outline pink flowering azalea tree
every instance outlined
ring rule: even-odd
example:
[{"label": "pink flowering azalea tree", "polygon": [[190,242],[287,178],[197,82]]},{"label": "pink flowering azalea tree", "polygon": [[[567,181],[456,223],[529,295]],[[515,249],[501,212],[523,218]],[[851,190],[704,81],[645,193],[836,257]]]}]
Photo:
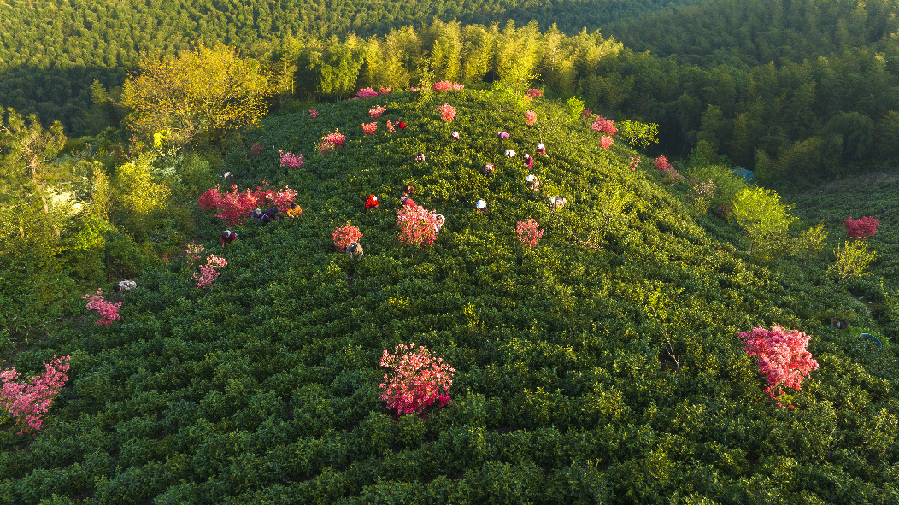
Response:
[{"label": "pink flowering azalea tree", "polygon": [[641,162],[641,156],[631,156],[629,159],[629,168],[631,171],[635,171],[639,166]]},{"label": "pink flowering azalea tree", "polygon": [[662,155],[655,159],[655,168],[661,172],[666,172],[672,169],[673,165],[668,161],[666,156]]},{"label": "pink flowering azalea tree", "polygon": [[534,125],[537,121],[537,116],[536,112],[532,110],[529,110],[525,112],[526,125],[530,126]]},{"label": "pink flowering azalea tree", "polygon": [[395,409],[398,415],[411,414],[422,414],[426,408],[436,402],[442,407],[450,403],[449,391],[456,370],[444,362],[442,358],[436,357],[424,346],[420,346],[416,349],[414,344],[398,344],[391,355],[385,348],[379,365],[392,370],[384,376],[384,382],[378,386],[382,391],[380,398],[386,402],[388,409]]},{"label": "pink flowering azalea tree", "polygon": [[851,216],[847,219],[843,221],[847,232],[847,236],[852,239],[869,238],[875,234],[879,225],[879,220],[869,216],[863,217],[857,220],[853,220]]},{"label": "pink flowering azalea tree", "polygon": [[280,166],[289,168],[294,169],[301,167],[304,163],[302,154],[296,155],[290,152],[284,152],[279,149],[280,162]]},{"label": "pink flowering azalea tree", "polygon": [[374,134],[376,132],[377,128],[377,122],[371,122],[369,123],[362,123],[361,125],[364,133],[370,135]]},{"label": "pink flowering azalea tree", "polygon": [[454,121],[456,112],[452,106],[445,102],[442,106],[438,107],[437,111],[441,116],[442,121]]},{"label": "pink flowering azalea tree", "polygon": [[532,248],[536,247],[539,241],[543,236],[544,230],[539,228],[539,223],[535,220],[531,218],[524,221],[518,221],[516,225],[516,233],[523,246],[527,246]]},{"label": "pink flowering azalea tree", "polygon": [[602,149],[607,150],[614,144],[614,140],[612,137],[606,136],[602,136],[600,140],[600,145]]},{"label": "pink flowering azalea tree", "polygon": [[211,286],[220,274],[219,269],[227,265],[227,261],[223,258],[210,254],[207,258],[207,262],[199,267],[199,273],[194,273],[192,278],[197,281],[197,287],[201,289],[205,289]]},{"label": "pink flowering azalea tree", "polygon": [[385,111],[386,113],[386,108],[382,106],[378,105],[380,106],[376,106],[369,109],[369,114],[370,118],[375,119],[379,118]]},{"label": "pink flowering azalea tree", "polygon": [[599,117],[592,122],[591,129],[594,131],[607,134],[608,135],[613,135],[619,131],[614,125],[614,121],[607,119],[602,116],[597,116]]},{"label": "pink flowering azalea tree", "polygon": [[91,310],[95,310],[100,314],[101,318],[94,323],[100,325],[107,326],[114,321],[120,319],[118,311],[121,306],[122,302],[114,303],[104,300],[102,288],[99,288],[96,293],[92,295],[88,294],[84,295],[81,299],[88,299],[86,309]]},{"label": "pink flowering azalea tree", "polygon": [[50,363],[44,363],[45,371],[42,375],[32,377],[26,382],[17,382],[20,375],[14,368],[0,371],[0,407],[13,417],[20,428],[19,434],[30,431],[34,434],[41,429],[43,422],[42,415],[47,412],[58,393],[68,379],[66,373],[69,368],[70,356],[55,357]]},{"label": "pink flowering azalea tree", "polygon": [[[758,327],[749,332],[742,332],[737,335],[746,342],[744,348],[748,355],[757,357],[757,366],[769,382],[765,392],[781,407],[785,387],[800,391],[802,381],[809,377],[811,370],[817,369],[819,365],[807,349],[810,336],[796,330],[787,330],[775,325],[770,331],[763,327]],[[789,408],[794,407],[788,403]]]},{"label": "pink flowering azalea tree", "polygon": [[459,84],[444,80],[444,81],[435,82],[431,88],[435,91],[459,91],[464,89],[464,85]]},{"label": "pink flowering azalea tree", "polygon": [[438,234],[444,223],[444,219],[442,215],[427,210],[419,205],[415,204],[413,205],[403,205],[397,212],[397,224],[401,231],[400,233],[399,240],[402,244],[420,246],[433,243],[436,239]]},{"label": "pink flowering azalea tree", "polygon": [[332,237],[336,250],[343,251],[352,243],[357,242],[363,235],[358,227],[354,226],[349,223],[345,225],[337,228],[332,232]]},{"label": "pink flowering azalea tree", "polygon": [[338,129],[334,129],[336,130],[327,134],[323,137],[321,142],[317,146],[321,154],[332,152],[344,145],[345,141],[345,136],[340,133]]},{"label": "pink flowering azalea tree", "polygon": [[354,98],[366,98],[375,97],[379,96],[379,93],[370,87],[367,87],[359,90]]}]

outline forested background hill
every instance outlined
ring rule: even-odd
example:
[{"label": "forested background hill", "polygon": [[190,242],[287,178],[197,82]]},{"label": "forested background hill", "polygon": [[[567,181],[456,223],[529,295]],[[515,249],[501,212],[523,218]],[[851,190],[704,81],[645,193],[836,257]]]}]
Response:
[{"label": "forested background hill", "polygon": [[[0,104],[40,116],[42,121],[62,120],[70,136],[95,134],[122,119],[98,104],[106,96],[90,86],[94,81],[113,93],[136,67],[141,51],[174,53],[200,41],[220,41],[237,46],[281,76],[287,90],[279,99],[329,100],[370,83],[374,67],[398,85],[416,79],[420,69],[436,64],[435,77],[459,80],[471,86],[493,79],[511,61],[540,76],[552,96],[584,98],[588,107],[606,114],[657,123],[662,127],[661,150],[686,157],[696,147],[708,157],[726,156],[733,164],[758,169],[760,178],[770,184],[808,185],[812,182],[895,165],[899,150],[899,52],[894,37],[899,30],[898,3],[892,0],[815,2],[778,0],[722,1],[695,2],[612,2],[608,1],[451,3],[447,2],[336,2],[311,5],[283,2],[150,3],[6,2],[0,9]],[[440,60],[479,58],[478,71],[455,70]],[[340,67],[341,87],[323,81],[322,68]],[[384,55],[401,54],[397,68],[384,70]],[[500,37],[510,20],[518,27],[512,38]],[[619,52],[602,49],[611,39],[624,44]]]},{"label": "forested background hill", "polygon": [[171,53],[190,48],[200,41],[219,41],[242,48],[247,54],[267,58],[298,39],[304,44],[320,45],[337,37],[343,39],[350,33],[363,37],[382,35],[404,26],[426,27],[433,19],[483,25],[510,20],[522,26],[536,19],[543,30],[554,23],[566,33],[576,33],[585,27],[592,31],[607,23],[636,16],[675,4],[691,4],[698,0],[640,0],[636,1],[594,0],[524,1],[515,0],[454,2],[410,0],[392,2],[378,1],[228,1],[224,2],[196,1],[186,2],[136,1],[108,2],[11,0],[0,6],[0,104],[11,106],[24,113],[36,112],[46,121],[61,119],[73,135],[91,132],[92,124],[84,118],[86,107],[91,101],[90,85],[95,78],[106,87],[120,86],[128,72],[137,68],[139,53],[149,51]]}]

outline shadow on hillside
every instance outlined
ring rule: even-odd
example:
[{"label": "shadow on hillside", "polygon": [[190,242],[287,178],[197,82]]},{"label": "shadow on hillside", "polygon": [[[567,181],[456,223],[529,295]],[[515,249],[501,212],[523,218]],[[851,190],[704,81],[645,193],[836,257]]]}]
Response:
[{"label": "shadow on hillside", "polygon": [[45,68],[27,66],[7,69],[0,71],[0,105],[4,110],[11,107],[18,113],[24,115],[37,114],[42,124],[47,126],[57,119],[63,123],[66,135],[74,137],[95,133],[102,130],[107,125],[95,124],[103,121],[102,117],[90,117],[92,102],[91,84],[96,79],[108,89],[123,84],[127,75],[127,70],[122,68],[86,67],[76,67],[64,68],[52,66]]}]

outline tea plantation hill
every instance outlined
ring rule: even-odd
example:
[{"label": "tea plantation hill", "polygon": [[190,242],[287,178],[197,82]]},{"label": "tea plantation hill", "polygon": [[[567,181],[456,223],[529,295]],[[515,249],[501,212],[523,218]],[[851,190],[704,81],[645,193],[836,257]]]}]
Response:
[{"label": "tea plantation hill", "polygon": [[[36,439],[4,426],[0,459],[0,503],[270,503],[895,503],[897,496],[896,347],[888,339],[881,351],[822,324],[849,299],[844,287],[778,263],[762,267],[748,261],[739,231],[716,216],[696,216],[647,160],[633,172],[622,137],[606,152],[587,122],[537,98],[530,105],[497,93],[465,90],[424,95],[401,93],[322,106],[314,120],[306,112],[269,118],[225,159],[240,188],[267,184],[295,188],[304,213],[296,219],[236,226],[240,239],[224,248],[217,241],[225,224],[206,213],[200,219],[204,246],[229,262],[210,290],[198,289],[184,257],[145,272],[120,309],[121,320],[102,328],[87,314],[71,329],[16,359],[20,370],[35,370],[54,354],[72,354],[70,377]],[[383,350],[410,342],[426,346],[456,369],[451,405],[416,416],[393,416],[378,397],[385,370],[377,366]],[[795,410],[777,408],[764,392],[765,382],[735,334],[772,323],[811,333],[810,351],[821,365],[794,395]],[[399,245],[395,211],[403,184],[415,184],[417,202],[446,216],[436,243],[420,248]],[[349,221],[361,229],[365,256],[356,264],[334,250],[330,232]],[[534,217],[547,231],[535,250],[523,247],[515,234],[516,221]],[[328,155],[314,149],[323,135],[338,128],[347,138],[345,146]],[[278,150],[305,154],[305,164],[293,171],[278,167]],[[374,135],[362,134],[370,107],[386,106]],[[455,121],[443,122],[435,109],[446,102],[456,108]],[[553,214],[544,199],[564,195],[568,205]],[[362,206],[370,193],[379,196],[381,208],[366,213]],[[542,181],[539,194],[524,185],[530,171]],[[850,323],[874,326],[872,317],[861,311]],[[537,124],[525,125],[524,108],[537,110]],[[254,142],[266,147],[258,158],[246,154]],[[536,156],[532,171],[523,166],[525,152]],[[492,177],[480,174],[486,162],[497,167]],[[408,126],[388,133],[386,119]],[[478,199],[488,202],[485,214],[474,209]],[[534,155],[542,141],[547,156]],[[728,172],[717,172],[723,188]],[[809,303],[815,313],[799,313]]]}]

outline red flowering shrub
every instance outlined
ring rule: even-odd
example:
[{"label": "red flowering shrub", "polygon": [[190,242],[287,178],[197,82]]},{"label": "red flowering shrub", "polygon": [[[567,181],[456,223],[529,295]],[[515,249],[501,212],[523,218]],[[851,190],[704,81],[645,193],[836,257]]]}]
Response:
[{"label": "red flowering shrub", "polygon": [[785,387],[801,390],[801,382],[809,376],[811,370],[818,368],[818,364],[807,349],[808,342],[810,337],[797,330],[787,330],[775,325],[770,331],[762,327],[755,328],[750,332],[742,332],[737,335],[746,342],[744,349],[750,356],[756,356],[759,370],[765,375],[769,383],[766,391],[773,400],[778,401],[778,407],[784,406],[777,400],[784,392]]},{"label": "red flowering shrub", "polygon": [[516,227],[516,232],[520,241],[523,245],[535,248],[539,240],[544,235],[544,230],[539,228],[538,222],[531,218],[530,218],[525,221],[518,221]]},{"label": "red flowering shrub", "polygon": [[536,112],[532,110],[528,110],[525,114],[526,124],[529,126],[533,125],[537,122],[537,117]]},{"label": "red flowering shrub", "polygon": [[361,125],[364,133],[370,135],[375,133],[377,129],[377,122],[373,122],[369,123],[362,123]]},{"label": "red flowering shrub", "polygon": [[345,136],[335,129],[335,131],[327,134],[323,137],[321,143],[317,146],[320,153],[333,152],[338,148],[343,146],[345,142]]},{"label": "red flowering shrub", "polygon": [[455,371],[440,358],[435,357],[427,348],[421,346],[416,350],[414,344],[399,344],[392,355],[385,348],[379,366],[392,368],[392,373],[385,374],[383,383],[378,386],[383,392],[379,397],[388,404],[388,409],[396,409],[398,415],[423,413],[425,409],[436,401],[442,407],[450,403],[449,391]]},{"label": "red flowering shrub", "polygon": [[442,121],[453,121],[455,117],[456,112],[454,108],[447,103],[445,103],[436,110],[441,114]]},{"label": "red flowering shrub", "polygon": [[216,211],[215,216],[225,220],[228,226],[234,226],[250,215],[255,207],[274,205],[278,207],[279,211],[286,213],[292,208],[297,192],[285,185],[282,190],[276,191],[268,187],[264,180],[265,190],[260,185],[255,192],[248,189],[239,193],[237,185],[232,185],[231,191],[222,193],[217,186],[206,191],[199,200],[199,209]]},{"label": "red flowering shrub", "polygon": [[458,91],[464,89],[464,85],[454,83],[450,81],[440,81],[433,84],[433,91]]},{"label": "red flowering shrub", "polygon": [[345,250],[351,243],[357,242],[363,235],[359,229],[349,223],[341,227],[337,227],[332,233],[332,237],[336,250],[341,251]]},{"label": "red flowering shrub", "polygon": [[866,238],[873,236],[877,231],[879,225],[879,221],[873,217],[867,216],[854,221],[851,216],[843,222],[846,228],[848,237],[853,239]]},{"label": "red flowering shrub", "polygon": [[673,165],[670,164],[665,156],[661,154],[655,161],[655,168],[661,172],[666,172],[673,168]]},{"label": "red flowering shrub", "polygon": [[605,150],[609,149],[614,142],[614,138],[607,136],[602,136],[600,140],[600,146]]},{"label": "red flowering shrub", "polygon": [[639,166],[641,162],[641,156],[633,157],[632,155],[629,159],[629,167],[631,171],[635,171]]},{"label": "red flowering shrub", "polygon": [[385,112],[386,112],[386,108],[382,106],[375,106],[377,107],[370,108],[369,112],[370,118],[375,119],[379,117]]},{"label": "red flowering shrub", "polygon": [[538,98],[543,96],[543,91],[539,89],[530,89],[526,92],[526,96],[533,98]]}]

